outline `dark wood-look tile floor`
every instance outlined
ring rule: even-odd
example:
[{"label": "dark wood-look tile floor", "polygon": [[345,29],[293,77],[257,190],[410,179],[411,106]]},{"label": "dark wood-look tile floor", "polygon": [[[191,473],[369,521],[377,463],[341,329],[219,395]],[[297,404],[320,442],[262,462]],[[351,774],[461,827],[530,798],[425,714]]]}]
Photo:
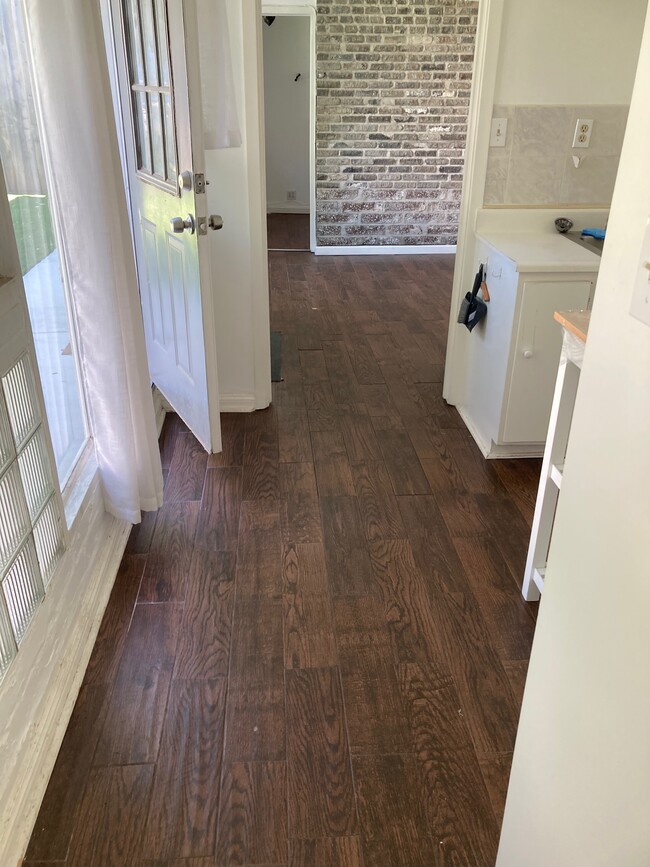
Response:
[{"label": "dark wood-look tile floor", "polygon": [[269,250],[292,251],[305,251],[310,249],[310,215],[297,213],[272,213],[267,215],[267,242]]},{"label": "dark wood-look tile floor", "polygon": [[161,441],[167,495],[164,507],[134,528],[71,721],[31,839],[26,863],[102,867],[464,867],[493,866],[536,611],[519,594],[539,470],[537,461],[485,462],[441,391],[452,266],[451,257],[316,258],[306,253],[270,255],[273,327],[283,333],[283,381],[274,385],[273,407],[263,412],[223,416],[224,453],[207,457],[175,415],[167,417]]}]

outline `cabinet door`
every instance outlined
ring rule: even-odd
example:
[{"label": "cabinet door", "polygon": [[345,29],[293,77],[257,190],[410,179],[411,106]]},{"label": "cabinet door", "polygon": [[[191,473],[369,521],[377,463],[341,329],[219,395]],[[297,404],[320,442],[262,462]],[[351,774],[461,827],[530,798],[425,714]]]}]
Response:
[{"label": "cabinet door", "polygon": [[517,332],[511,359],[511,369],[504,414],[501,441],[505,443],[540,443],[546,440],[555,383],[562,345],[562,328],[552,317],[556,310],[584,309],[587,305],[592,284],[590,280],[563,282],[524,282],[521,291],[521,301]]}]

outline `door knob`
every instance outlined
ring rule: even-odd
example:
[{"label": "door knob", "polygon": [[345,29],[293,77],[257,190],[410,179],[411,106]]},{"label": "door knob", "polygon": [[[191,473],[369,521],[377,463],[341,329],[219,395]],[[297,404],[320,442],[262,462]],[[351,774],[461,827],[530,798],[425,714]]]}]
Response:
[{"label": "door knob", "polygon": [[223,219],[220,215],[210,215],[208,224],[209,228],[216,231],[222,229],[224,224]]},{"label": "door knob", "polygon": [[191,234],[195,234],[195,221],[193,215],[188,214],[186,218],[178,217],[173,217],[170,221],[170,228],[173,233],[181,233],[187,230]]}]

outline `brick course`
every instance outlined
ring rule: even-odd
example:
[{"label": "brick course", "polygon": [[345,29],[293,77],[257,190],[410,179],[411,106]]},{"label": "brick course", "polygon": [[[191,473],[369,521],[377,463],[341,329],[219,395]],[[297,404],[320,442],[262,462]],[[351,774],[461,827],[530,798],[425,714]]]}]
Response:
[{"label": "brick course", "polygon": [[450,244],[456,243],[478,3],[459,0],[380,0],[342,0],[317,3],[317,236],[319,245],[395,245]]}]

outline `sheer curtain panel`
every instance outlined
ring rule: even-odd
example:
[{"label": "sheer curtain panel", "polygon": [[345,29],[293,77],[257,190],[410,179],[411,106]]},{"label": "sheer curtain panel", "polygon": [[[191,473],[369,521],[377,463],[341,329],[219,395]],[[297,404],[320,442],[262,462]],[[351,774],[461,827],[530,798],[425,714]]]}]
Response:
[{"label": "sheer curtain panel", "polygon": [[53,200],[60,220],[63,266],[67,275],[78,330],[90,424],[109,513],[136,524],[142,510],[156,510],[162,503],[162,476],[128,212],[122,177],[98,0],[24,0],[39,108],[43,125],[43,144],[50,175]]}]

